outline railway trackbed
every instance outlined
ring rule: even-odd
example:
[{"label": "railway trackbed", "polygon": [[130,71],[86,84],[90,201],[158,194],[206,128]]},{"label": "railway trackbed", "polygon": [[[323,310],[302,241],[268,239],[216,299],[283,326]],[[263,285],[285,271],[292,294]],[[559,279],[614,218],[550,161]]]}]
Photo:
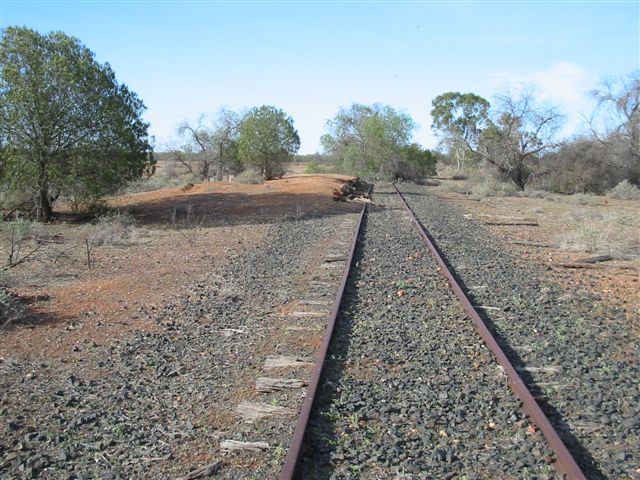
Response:
[{"label": "railway trackbed", "polygon": [[280,479],[371,478],[586,478],[498,345],[484,325],[474,311],[467,299],[441,273],[448,273],[444,262],[438,263],[426,245],[418,223],[393,187],[379,188],[373,194],[374,203],[364,216],[349,275],[343,278],[344,294],[334,305],[335,329],[328,328]]}]

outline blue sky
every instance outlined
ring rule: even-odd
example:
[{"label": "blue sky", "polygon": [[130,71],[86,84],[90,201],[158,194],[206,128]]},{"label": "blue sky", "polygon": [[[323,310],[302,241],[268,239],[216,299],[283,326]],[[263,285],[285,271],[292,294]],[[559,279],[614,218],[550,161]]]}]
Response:
[{"label": "blue sky", "polygon": [[477,1],[348,2],[344,1],[219,2],[215,1],[58,1],[0,0],[0,26],[27,26],[43,33],[57,29],[79,38],[102,62],[109,61],[119,80],[135,90],[148,107],[146,114],[159,151],[175,137],[176,125],[183,119],[195,121],[201,113],[214,113],[221,107],[240,109],[266,104],[276,105],[292,116],[302,139],[301,154],[316,151],[327,120],[353,102],[367,103],[381,102],[406,111],[420,124],[415,139],[426,147],[434,147],[437,141],[431,132],[429,114],[432,98],[446,91],[472,91],[491,100],[497,94],[524,84],[534,84],[543,100],[558,105],[568,115],[564,135],[580,130],[580,113],[590,114],[591,104],[588,93],[605,76],[622,76],[640,68],[640,1],[539,1],[535,2]]}]

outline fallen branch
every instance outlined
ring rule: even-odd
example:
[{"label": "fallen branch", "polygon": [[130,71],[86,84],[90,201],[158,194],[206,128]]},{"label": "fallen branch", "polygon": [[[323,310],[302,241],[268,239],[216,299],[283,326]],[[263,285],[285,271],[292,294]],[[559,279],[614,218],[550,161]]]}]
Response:
[{"label": "fallen branch", "polygon": [[575,269],[586,269],[609,270],[614,270],[639,271],[638,267],[633,266],[629,265],[602,265],[589,263],[579,262],[562,262],[555,265],[561,267]]},{"label": "fallen branch", "polygon": [[493,225],[514,226],[539,226],[538,222],[530,220],[491,220],[483,222],[486,225]]},{"label": "fallen branch", "polygon": [[221,460],[212,463],[191,472],[182,478],[182,480],[192,480],[200,478],[208,477],[212,475],[217,472],[222,464]]},{"label": "fallen branch", "polygon": [[601,256],[590,257],[582,259],[576,260],[577,263],[581,263],[594,264],[596,263],[610,261],[614,260],[616,259],[612,256],[608,255],[599,255]]},{"label": "fallen branch", "polygon": [[511,243],[518,245],[530,246],[544,248],[553,248],[553,245],[541,243],[530,241],[519,240],[515,240]]}]

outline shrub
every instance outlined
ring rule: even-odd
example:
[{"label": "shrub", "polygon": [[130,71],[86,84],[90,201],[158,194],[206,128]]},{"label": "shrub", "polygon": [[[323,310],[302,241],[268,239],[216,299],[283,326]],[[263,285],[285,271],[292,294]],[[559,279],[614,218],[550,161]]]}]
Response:
[{"label": "shrub", "polygon": [[581,205],[599,205],[600,201],[598,197],[594,195],[590,194],[582,193],[577,193],[570,196],[570,199],[575,203]]},{"label": "shrub", "polygon": [[17,266],[32,258],[39,249],[41,245],[37,242],[39,234],[39,226],[34,222],[21,218],[8,222],[4,222],[0,224],[0,231],[2,235],[2,240],[6,247],[5,250],[7,253],[6,268],[12,268]]},{"label": "shrub", "polygon": [[491,197],[514,196],[517,192],[516,186],[512,183],[503,182],[491,177],[472,187],[471,190],[475,195],[486,197]]},{"label": "shrub", "polygon": [[27,191],[23,191],[7,190],[0,188],[0,208],[11,210],[29,210],[33,208],[34,204],[34,198],[33,194]]},{"label": "shrub", "polygon": [[332,169],[314,162],[310,162],[308,163],[307,163],[304,169],[304,173],[307,174],[321,174],[328,173]]},{"label": "shrub", "polygon": [[265,181],[263,175],[259,172],[253,169],[247,169],[235,177],[234,181],[238,183],[245,184],[261,184]]},{"label": "shrub", "polygon": [[607,197],[616,199],[633,200],[640,200],[640,188],[637,186],[630,183],[625,179],[617,184],[615,187],[607,192]]},{"label": "shrub", "polygon": [[173,188],[195,181],[199,181],[194,178],[194,175],[188,174],[186,175],[178,176],[158,175],[154,175],[146,179],[142,179],[129,184],[118,193],[122,194],[131,194]]},{"label": "shrub", "polygon": [[4,286],[0,285],[0,328],[5,327],[12,322],[19,319],[23,315],[22,307],[18,301]]},{"label": "shrub", "polygon": [[[567,222],[565,231],[559,237],[559,244],[562,249],[592,253],[607,254],[614,256],[624,256],[635,253],[640,247],[640,240],[637,236],[632,234],[634,228],[629,224],[638,220],[629,216],[627,212],[616,212],[603,216],[595,212],[582,210],[572,213]],[[574,222],[578,223],[572,228]]]}]

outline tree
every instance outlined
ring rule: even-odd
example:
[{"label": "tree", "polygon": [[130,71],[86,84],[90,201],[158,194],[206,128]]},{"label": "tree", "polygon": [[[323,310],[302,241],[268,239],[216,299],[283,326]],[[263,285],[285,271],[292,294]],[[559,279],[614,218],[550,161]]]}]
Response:
[{"label": "tree", "polygon": [[240,123],[238,141],[238,157],[242,162],[259,170],[267,180],[273,178],[283,163],[289,161],[290,157],[298,151],[300,144],[300,140],[292,119],[281,110],[272,106],[262,106],[251,109]]},{"label": "tree", "polygon": [[46,222],[51,218],[53,202],[62,194],[83,202],[90,202],[130,181],[152,171],[154,164],[147,124],[140,118],[145,108],[143,102],[123,84],[119,84],[110,65],[97,63],[92,52],[76,39],[59,32],[42,35],[30,29],[10,27],[3,30],[0,45],[0,154],[3,187],[11,189],[28,189],[33,192],[37,218]]},{"label": "tree", "polygon": [[473,150],[477,148],[481,133],[487,128],[490,103],[485,99],[473,93],[447,92],[436,97],[432,102],[431,116],[433,120],[432,129],[441,139],[441,143],[452,155],[456,161],[458,171],[462,171],[467,161],[472,155]]},{"label": "tree", "polygon": [[348,109],[341,109],[335,117],[327,122],[328,133],[321,138],[321,143],[325,152],[332,156],[335,162],[346,171],[361,175],[376,173],[391,175],[394,157],[399,157],[402,149],[410,144],[415,124],[409,115],[397,111],[390,106],[375,104],[370,106],[359,104],[354,104]]},{"label": "tree", "polygon": [[555,135],[560,126],[563,117],[555,108],[542,106],[536,104],[531,91],[526,91],[516,98],[510,95],[498,96],[499,106],[494,112],[487,128],[482,131],[477,146],[468,142],[468,147],[496,169],[500,177],[511,180],[520,191],[524,189],[532,173],[532,168],[545,153],[560,145],[554,142]]},{"label": "tree", "polygon": [[[602,89],[593,91],[593,95],[597,101],[597,108],[590,122],[594,136],[599,141],[608,147],[610,151],[610,161],[613,166],[626,168],[628,176],[632,183],[640,184],[640,70],[632,73],[625,79],[603,82]],[[598,122],[603,132],[598,132],[597,126]]]},{"label": "tree", "polygon": [[172,159],[186,167],[190,173],[196,175],[201,179],[209,179],[215,170],[216,180],[221,180],[225,170],[235,173],[237,161],[237,140],[241,119],[241,115],[230,110],[221,109],[213,122],[209,122],[204,114],[199,118],[198,123],[194,125],[185,120],[178,128],[178,134],[187,141],[181,149],[174,150]]}]

